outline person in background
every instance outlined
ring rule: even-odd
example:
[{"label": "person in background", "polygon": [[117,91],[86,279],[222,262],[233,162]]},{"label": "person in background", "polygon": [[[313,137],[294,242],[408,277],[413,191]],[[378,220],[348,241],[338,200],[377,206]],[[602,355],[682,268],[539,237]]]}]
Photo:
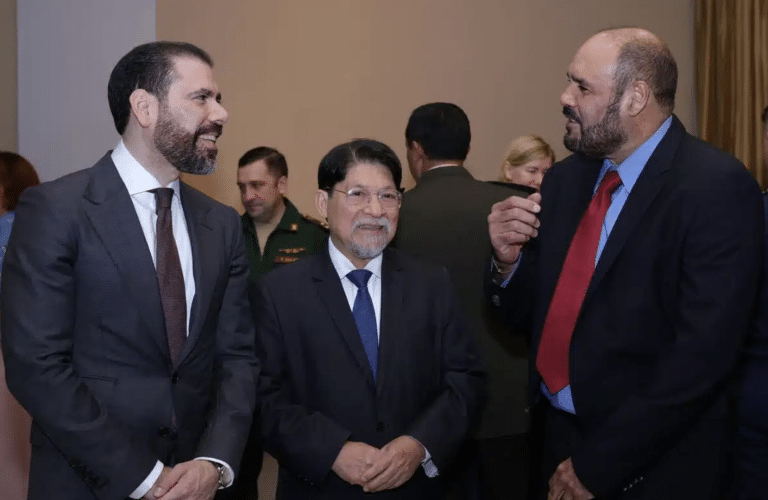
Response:
[{"label": "person in background", "polygon": [[556,160],[554,152],[548,143],[538,136],[534,135],[524,135],[512,140],[507,149],[501,168],[499,182],[512,183],[534,187],[539,192],[543,178]]},{"label": "person in background", "polygon": [[471,135],[469,119],[460,107],[451,103],[436,102],[420,106],[411,113],[405,131],[408,165],[417,185],[404,194],[394,246],[415,257],[447,269],[458,294],[460,305],[466,316],[488,374],[488,397],[478,426],[462,451],[452,474],[457,480],[452,486],[451,498],[515,500],[526,500],[529,478],[529,417],[527,411],[527,347],[522,336],[513,336],[491,318],[483,293],[483,286],[491,250],[487,219],[493,204],[513,195],[525,196],[531,192],[516,185],[497,186],[475,179],[463,165],[470,149]]},{"label": "person in background", "polygon": [[[27,487],[30,451],[29,439],[30,417],[8,391],[5,381],[4,365],[0,357],[0,469],[3,479],[0,483],[0,498],[7,500],[21,500],[27,498]],[[37,173],[31,164],[24,158],[16,153],[3,151],[0,154],[0,271],[14,219],[14,211],[20,194],[27,188],[39,184]]]},{"label": "person in background", "polygon": [[180,172],[203,175],[216,169],[217,141],[228,118],[215,80],[210,56],[200,48],[185,42],[153,42],[132,48],[113,68],[107,87],[108,101],[120,141],[93,166],[26,190],[19,200],[5,260],[0,300],[3,354],[8,388],[32,417],[29,500],[125,499],[130,498],[210,500],[218,489],[230,486],[238,469],[255,408],[259,363],[254,354],[254,328],[247,301],[248,266],[237,212],[179,181]]},{"label": "person in background", "polygon": [[[323,223],[309,216],[301,214],[286,196],[288,188],[288,166],[283,154],[271,147],[259,146],[244,153],[238,163],[237,182],[245,212],[241,217],[247,255],[251,269],[249,278],[255,282],[268,271],[321,251],[327,247],[328,232]],[[219,492],[216,499],[253,500],[258,499],[258,479],[263,463],[263,451],[260,444],[259,418],[256,413],[241,464],[240,472],[232,487]]]},{"label": "person in background", "polygon": [[274,148],[262,146],[247,151],[238,162],[237,182],[245,212],[241,217],[246,246],[246,251],[251,267],[250,279],[258,280],[264,273],[281,265],[291,263],[325,249],[328,236],[328,230],[323,223],[307,215],[302,215],[286,196],[288,188],[288,167],[284,155]]},{"label": "person in background", "polygon": [[329,221],[330,238],[324,251],[268,273],[254,287],[257,352],[264,363],[259,383],[264,448],[279,461],[278,500],[441,499],[442,482],[478,414],[484,393],[484,374],[446,270],[416,260],[400,251],[387,248],[397,229],[402,171],[398,158],[389,147],[375,140],[359,139],[334,147],[319,164],[316,202],[319,213]]},{"label": "person in background", "polygon": [[688,134],[674,112],[678,67],[667,45],[652,33],[637,27],[601,31],[581,45],[567,70],[567,83],[560,100],[565,118],[564,146],[575,153],[552,167],[539,192],[526,198],[512,197],[495,205],[488,220],[495,261],[490,300],[511,312],[513,332],[527,332],[531,339],[530,395],[543,422],[543,456],[538,498],[578,500],[614,498],[625,500],[697,499],[718,500],[726,499],[733,482],[734,399],[742,347],[752,322],[765,251],[765,227],[760,189],[748,170],[734,157]]},{"label": "person in background", "polygon": [[39,178],[34,168],[24,157],[12,152],[0,151],[0,281],[2,277],[1,270],[11,229],[14,219],[14,211],[19,197],[26,188],[39,184]]}]

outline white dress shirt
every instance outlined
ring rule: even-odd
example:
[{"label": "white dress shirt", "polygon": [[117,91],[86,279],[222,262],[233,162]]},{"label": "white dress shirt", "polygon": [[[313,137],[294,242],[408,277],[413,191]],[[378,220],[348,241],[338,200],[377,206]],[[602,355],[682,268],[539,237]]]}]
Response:
[{"label": "white dress shirt", "polygon": [[[191,244],[186,221],[180,199],[180,182],[177,178],[167,186],[162,186],[129,152],[121,140],[112,153],[111,157],[123,182],[127,189],[132,201],[152,258],[153,263],[156,267],[157,218],[155,194],[149,190],[165,187],[171,188],[174,192],[171,203],[172,225],[182,271],[185,287],[186,315],[186,329],[189,336],[191,309],[195,293],[194,271]],[[149,475],[130,496],[133,500],[142,498],[154,484],[162,472],[164,464],[158,461]],[[226,470],[223,476],[228,487],[234,479],[234,472],[228,464],[217,459],[199,456],[198,460],[206,460],[223,465]]]},{"label": "white dress shirt", "polygon": [[[359,269],[351,261],[336,248],[331,238],[329,238],[329,253],[331,261],[339,277],[350,308],[353,310],[358,288],[347,276],[350,272]],[[382,275],[381,275],[383,256],[380,254],[368,262],[364,268],[372,273],[366,285],[373,304],[376,319],[377,331],[377,337],[380,341]],[[434,477],[438,475],[438,470],[431,458],[431,454],[422,443],[425,453],[425,457],[422,463],[425,473],[429,477]]]}]

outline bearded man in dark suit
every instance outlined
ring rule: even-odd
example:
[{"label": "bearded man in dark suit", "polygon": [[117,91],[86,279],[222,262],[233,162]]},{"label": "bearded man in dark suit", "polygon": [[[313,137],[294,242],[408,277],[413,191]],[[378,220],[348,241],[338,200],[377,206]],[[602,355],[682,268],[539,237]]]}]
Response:
[{"label": "bearded man in dark suit", "polygon": [[670,50],[656,35],[636,27],[599,32],[580,47],[567,71],[568,83],[560,99],[566,119],[565,145],[576,153],[554,166],[544,180],[541,193],[525,198],[513,197],[494,206],[489,222],[497,272],[491,294],[511,315],[516,331],[528,331],[531,338],[531,397],[537,399],[544,427],[543,460],[539,498],[591,499],[595,498],[660,500],[678,498],[725,499],[733,477],[733,395],[740,352],[753,315],[764,250],[763,208],[759,187],[744,166],[733,157],[687,134],[673,112],[678,70]]},{"label": "bearded man in dark suit", "polygon": [[134,47],[114,68],[108,84],[109,103],[121,141],[94,166],[26,191],[17,205],[15,225],[4,264],[2,287],[2,339],[8,387],[33,418],[29,499],[39,499],[210,498],[233,480],[250,426],[255,405],[258,365],[246,290],[248,270],[237,213],[179,181],[180,172],[204,174],[216,168],[217,139],[228,116],[221,104],[209,54],[189,43],[157,42]]}]

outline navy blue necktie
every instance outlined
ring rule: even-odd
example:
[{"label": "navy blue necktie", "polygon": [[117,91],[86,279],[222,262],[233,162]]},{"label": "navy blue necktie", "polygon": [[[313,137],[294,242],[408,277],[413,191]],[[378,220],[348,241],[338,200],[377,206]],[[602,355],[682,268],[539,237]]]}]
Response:
[{"label": "navy blue necktie", "polygon": [[359,334],[371,368],[375,382],[377,377],[378,349],[377,323],[373,303],[367,288],[368,281],[372,274],[369,270],[361,269],[349,272],[347,277],[358,289],[352,310]]}]

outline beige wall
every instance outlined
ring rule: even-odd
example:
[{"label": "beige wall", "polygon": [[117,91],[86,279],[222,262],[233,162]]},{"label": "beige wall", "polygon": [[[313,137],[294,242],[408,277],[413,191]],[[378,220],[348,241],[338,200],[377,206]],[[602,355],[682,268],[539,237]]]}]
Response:
[{"label": "beige wall", "polygon": [[2,0],[0,4],[0,150],[17,151],[17,47],[16,14],[16,0]]},{"label": "beige wall", "polygon": [[[333,146],[354,137],[371,136],[391,145],[405,161],[404,128],[411,109],[423,103],[441,100],[458,103],[469,115],[474,136],[467,167],[480,179],[494,179],[508,140],[525,133],[539,133],[554,146],[559,158],[566,154],[562,144],[563,120],[558,100],[565,83],[565,71],[576,49],[592,32],[610,26],[639,25],[654,31],[669,43],[680,69],[677,113],[690,131],[694,125],[693,0],[613,0],[545,0],[384,0],[297,0],[288,2],[219,0],[214,8],[203,0],[157,0],[157,39],[185,39],[208,49],[216,63],[216,76],[231,118],[220,141],[220,169],[209,178],[188,178],[190,182],[218,199],[241,209],[235,183],[237,159],[247,149],[261,144],[276,147],[286,155],[290,171],[290,197],[301,209],[316,215],[313,201],[318,161]],[[406,173],[406,187],[414,183]]]}]

